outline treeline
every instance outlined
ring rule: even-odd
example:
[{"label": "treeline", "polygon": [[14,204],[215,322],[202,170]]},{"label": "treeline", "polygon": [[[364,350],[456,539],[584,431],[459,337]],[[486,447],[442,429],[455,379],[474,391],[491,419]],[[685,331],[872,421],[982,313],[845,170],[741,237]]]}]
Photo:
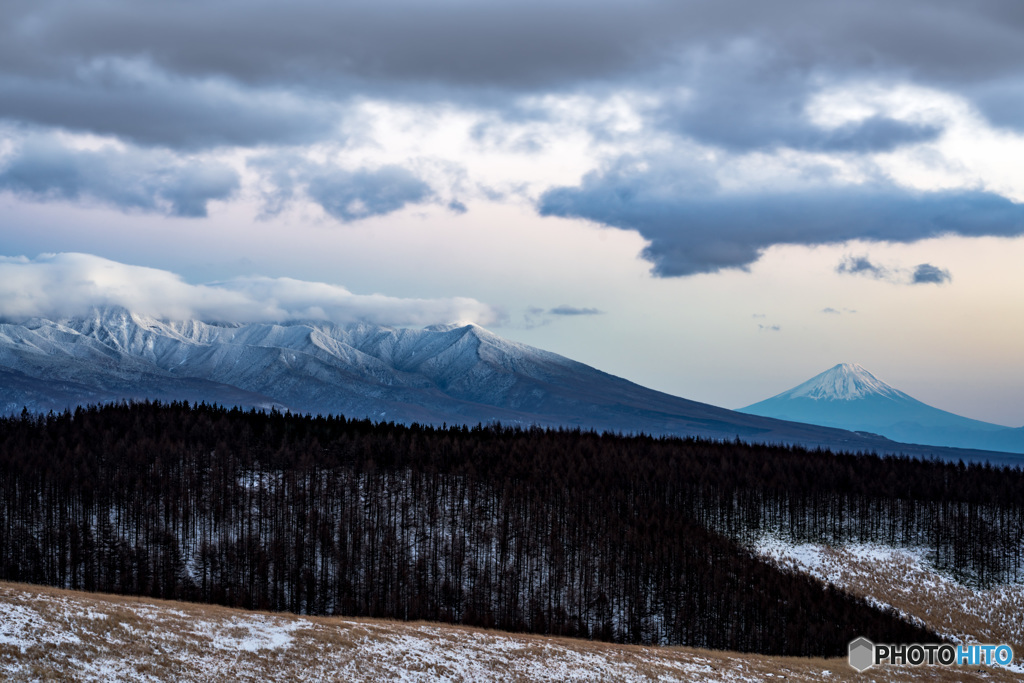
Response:
[{"label": "treeline", "polygon": [[858,635],[869,634],[880,643],[939,639],[799,574],[785,573],[751,556],[739,541],[767,529],[810,540],[855,539],[933,546],[939,562],[984,581],[1013,579],[1020,565],[1024,476],[1021,471],[716,442],[490,427],[441,429],[222,409],[203,405],[144,403],[0,420],[0,576],[7,580],[306,613],[424,619],[626,642],[676,644],[781,654],[837,655]]}]

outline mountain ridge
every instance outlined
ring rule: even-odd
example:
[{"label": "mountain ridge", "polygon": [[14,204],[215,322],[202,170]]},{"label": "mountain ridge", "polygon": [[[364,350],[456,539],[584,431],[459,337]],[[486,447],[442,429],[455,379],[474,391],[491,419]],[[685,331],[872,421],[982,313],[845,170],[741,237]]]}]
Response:
[{"label": "mountain ridge", "polygon": [[[630,433],[689,436],[838,449],[932,455],[934,450],[899,444],[882,437],[744,414],[652,390],[554,353],[509,340],[473,324],[453,324],[417,329],[387,327],[361,323],[342,325],[326,321],[291,321],[283,323],[245,323],[159,320],[118,307],[96,308],[81,316],[0,324],[0,387],[4,388],[0,413],[18,413],[24,405],[36,413],[108,401],[176,398],[242,406],[426,424],[495,422]],[[991,459],[992,453],[945,454],[946,458]]]}]

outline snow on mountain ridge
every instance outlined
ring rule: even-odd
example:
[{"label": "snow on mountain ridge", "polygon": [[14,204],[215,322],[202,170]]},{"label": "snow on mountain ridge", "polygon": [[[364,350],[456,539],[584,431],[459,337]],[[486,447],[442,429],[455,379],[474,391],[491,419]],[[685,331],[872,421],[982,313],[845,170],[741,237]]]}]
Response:
[{"label": "snow on mountain ridge", "polygon": [[[372,386],[455,392],[468,399],[498,406],[524,380],[550,381],[550,367],[573,368],[574,362],[555,354],[504,339],[474,324],[435,325],[424,329],[391,328],[361,323],[341,325],[325,321],[291,321],[279,323],[224,324],[195,321],[162,321],[118,307],[95,308],[83,316],[40,322],[35,331],[40,338],[50,337],[58,329],[67,331],[72,343],[88,340],[89,346],[151,365],[153,371],[180,377],[200,377],[261,392],[292,391],[292,399],[306,406],[311,393],[334,403],[329,394],[346,391],[337,381],[339,372],[349,381],[371,383],[358,391],[379,394]],[[51,348],[59,354],[67,345],[59,343]]]}]

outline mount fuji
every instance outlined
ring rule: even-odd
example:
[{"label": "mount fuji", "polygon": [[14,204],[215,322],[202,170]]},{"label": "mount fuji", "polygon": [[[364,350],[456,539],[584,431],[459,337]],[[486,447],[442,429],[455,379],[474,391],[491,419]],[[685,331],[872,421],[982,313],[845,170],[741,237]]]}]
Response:
[{"label": "mount fuji", "polygon": [[1024,428],[1012,428],[971,419],[930,406],[883,382],[859,365],[843,363],[836,366],[789,390],[765,400],[740,409],[743,413],[863,432],[875,433],[897,441],[936,446],[971,448],[1018,453],[1024,453]]},{"label": "mount fuji", "polygon": [[959,451],[939,454],[935,448],[901,445],[883,437],[744,414],[651,390],[556,354],[504,339],[472,323],[409,329],[315,321],[247,324],[160,320],[117,307],[96,308],[83,316],[0,324],[0,413],[61,411],[79,405],[142,399],[201,401],[236,406],[424,424],[471,424],[496,422],[526,426],[565,427],[657,435],[690,435],[708,438],[820,446],[834,450],[887,452],[970,460],[993,460],[993,453]]}]

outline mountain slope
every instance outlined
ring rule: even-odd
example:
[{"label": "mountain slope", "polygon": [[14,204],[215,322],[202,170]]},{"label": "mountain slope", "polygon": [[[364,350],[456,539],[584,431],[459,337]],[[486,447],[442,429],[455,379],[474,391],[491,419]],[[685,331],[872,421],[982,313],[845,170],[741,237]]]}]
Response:
[{"label": "mountain slope", "polygon": [[839,364],[799,385],[768,399],[740,409],[743,413],[851,430],[876,433],[898,441],[940,446],[987,449],[1024,454],[1024,429],[1015,429],[971,419],[930,406],[885,383],[857,364]]},{"label": "mountain slope", "polygon": [[[92,310],[88,315],[52,321],[36,318],[21,324],[0,323],[0,411],[13,414],[25,406],[34,411],[62,410],[73,405],[141,398],[201,400],[229,405],[288,408],[293,411],[406,422],[475,424],[496,421],[510,424],[576,427],[620,432],[684,435],[774,443],[792,443],[836,449],[931,454],[934,449],[916,450],[878,437],[748,415],[654,391],[561,356],[504,339],[475,325],[443,325],[420,329],[401,329],[362,324],[338,325],[320,320],[279,324],[245,324],[158,320],[113,307]],[[943,457],[987,460],[992,454],[952,453]]]}]

